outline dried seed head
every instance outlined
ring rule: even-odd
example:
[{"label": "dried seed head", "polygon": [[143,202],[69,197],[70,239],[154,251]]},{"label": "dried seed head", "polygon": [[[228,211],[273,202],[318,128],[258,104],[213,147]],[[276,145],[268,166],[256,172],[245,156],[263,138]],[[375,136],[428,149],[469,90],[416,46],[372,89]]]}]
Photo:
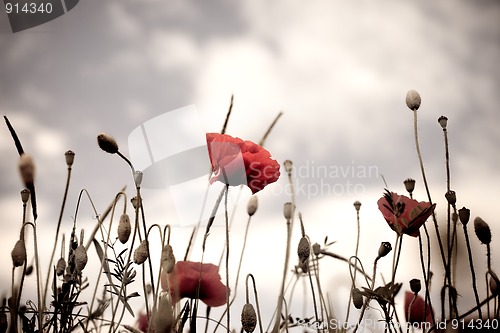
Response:
[{"label": "dried seed head", "polygon": [[291,202],[288,202],[284,204],[283,212],[285,219],[290,220],[292,218],[293,212],[293,206]]},{"label": "dried seed head", "polygon": [[413,279],[409,281],[411,291],[414,293],[418,293],[421,289],[421,281],[418,279]]},{"label": "dried seed head", "polygon": [[122,244],[125,244],[128,240],[131,233],[131,224],[130,219],[128,214],[125,213],[121,215],[120,220],[118,227],[118,238]]},{"label": "dried seed head", "polygon": [[64,258],[62,256],[58,261],[56,267],[56,275],[59,276],[63,275],[65,271],[66,267],[66,262]]},{"label": "dried seed head", "polygon": [[160,298],[155,318],[155,322],[154,331],[158,333],[170,333],[173,327],[175,322],[172,304],[168,296],[165,295]]},{"label": "dried seed head", "polygon": [[404,181],[404,185],[406,189],[410,194],[414,191],[415,185],[415,180],[411,178],[409,178]]},{"label": "dried seed head", "polygon": [[28,265],[26,269],[26,276],[30,276],[33,272],[33,265]]},{"label": "dried seed head", "polygon": [[474,228],[476,235],[481,242],[481,243],[485,244],[489,244],[491,241],[491,233],[490,229],[488,225],[482,218],[478,217],[477,216],[474,220]]},{"label": "dried seed head", "polygon": [[378,253],[378,257],[380,258],[384,257],[391,252],[392,248],[391,244],[388,242],[382,242],[379,248]]},{"label": "dried seed head", "polygon": [[134,209],[138,209],[140,206],[140,198],[139,198],[136,196],[135,196],[131,198],[131,202]]},{"label": "dried seed head", "polygon": [[358,288],[353,288],[351,291],[352,301],[353,299],[353,304],[357,309],[361,309],[362,308],[364,303],[363,296]]},{"label": "dried seed head", "polygon": [[18,267],[23,265],[26,260],[26,249],[25,244],[23,240],[18,240],[15,245],[11,253],[11,255],[14,267]]},{"label": "dried seed head", "polygon": [[148,244],[146,240],[143,240],[139,246],[134,252],[134,263],[138,264],[139,265],[144,263],[147,259],[149,255],[148,246]]},{"label": "dried seed head", "polygon": [[314,243],[312,247],[314,255],[317,256],[321,253],[321,247],[318,243]]},{"label": "dried seed head", "polygon": [[493,295],[497,295],[499,291],[498,288],[498,284],[496,279],[491,276],[490,275],[489,282],[489,287],[492,294]]},{"label": "dried seed head", "polygon": [[406,99],[406,103],[410,110],[415,111],[420,107],[421,103],[421,98],[418,92],[414,90],[410,90],[407,92]]},{"label": "dried seed head", "polygon": [[75,265],[78,271],[82,272],[88,262],[88,258],[85,246],[81,245],[79,245],[75,250],[74,254],[75,256]]},{"label": "dried seed head", "polygon": [[33,185],[34,181],[35,167],[34,162],[31,156],[27,154],[23,153],[20,157],[19,164],[19,168],[22,180],[26,187]]},{"label": "dried seed head", "polygon": [[286,174],[291,174],[292,171],[293,163],[291,160],[285,160],[283,164],[286,172],[288,173]]},{"label": "dried seed head", "polygon": [[28,189],[24,189],[19,193],[21,194],[21,198],[23,203],[27,203],[27,202],[29,199],[30,191]]},{"label": "dried seed head", "polygon": [[460,222],[465,226],[469,222],[470,216],[470,211],[468,208],[464,207],[458,210],[458,211]]},{"label": "dried seed head", "polygon": [[249,216],[253,216],[255,213],[258,207],[258,198],[256,195],[252,195],[249,200],[247,206],[247,212]]},{"label": "dried seed head", "polygon": [[361,205],[362,205],[360,201],[355,201],[353,204],[357,212],[358,211],[359,213],[360,209]]},{"label": "dried seed head", "polygon": [[303,263],[309,258],[310,254],[310,245],[309,241],[306,237],[302,237],[299,242],[297,251],[300,262]]},{"label": "dried seed head", "polygon": [[140,188],[142,182],[143,176],[143,172],[141,171],[135,171],[134,174],[134,180],[136,187],[136,188]]},{"label": "dried seed head", "polygon": [[162,268],[165,272],[166,273],[170,273],[173,271],[175,264],[176,260],[173,251],[172,247],[168,244],[163,247],[162,251],[161,260],[161,264]]},{"label": "dried seed head", "polygon": [[257,318],[256,313],[252,304],[248,303],[246,303],[242,309],[241,318],[242,327],[246,332],[251,333],[253,332],[256,326],[257,322]]},{"label": "dried seed head", "polygon": [[97,136],[98,146],[104,151],[108,153],[113,154],[117,153],[119,149],[116,141],[113,137],[108,134],[104,133],[102,133]]},{"label": "dried seed head", "polygon": [[446,130],[448,118],[445,116],[441,116],[438,118],[438,122],[444,130],[445,128]]},{"label": "dried seed head", "polygon": [[70,167],[73,165],[75,154],[72,150],[67,150],[65,154],[65,158],[67,166]]},{"label": "dried seed head", "polygon": [[445,197],[450,205],[455,206],[456,202],[456,195],[455,191],[450,190],[445,193]]}]

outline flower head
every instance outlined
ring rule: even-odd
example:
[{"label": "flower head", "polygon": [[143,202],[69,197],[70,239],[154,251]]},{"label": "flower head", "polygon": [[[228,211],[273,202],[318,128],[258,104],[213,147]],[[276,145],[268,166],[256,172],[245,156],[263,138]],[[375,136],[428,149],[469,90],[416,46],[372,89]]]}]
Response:
[{"label": "flower head", "polygon": [[[405,317],[406,321],[412,324],[421,325],[427,322],[432,323],[432,318],[433,310],[429,304],[424,302],[423,298],[417,294],[414,302],[413,300],[415,296],[413,292],[407,291],[405,293],[404,309],[405,307]],[[425,312],[425,317],[423,316]]]},{"label": "flower head", "polygon": [[256,144],[250,141],[244,141],[238,138],[234,138],[226,134],[210,133],[206,134],[211,164],[214,174],[209,182],[220,181],[225,184],[234,186],[237,185],[247,185],[254,194],[264,188],[265,186],[278,180],[280,173],[280,167],[276,160],[272,159],[270,154],[267,150]]},{"label": "flower head", "polygon": [[435,204],[431,204],[427,202],[419,202],[403,195],[399,195],[396,193],[387,191],[382,198],[379,199],[377,203],[379,208],[390,227],[399,234],[406,234],[415,237],[419,236],[419,229],[433,212],[435,208]]},{"label": "flower head", "polygon": [[[161,285],[164,290],[170,289],[173,302],[177,302],[184,297],[194,299],[198,298],[209,306],[214,307],[220,306],[226,303],[226,286],[221,282],[221,278],[218,272],[218,267],[212,264],[187,261],[178,261],[175,265],[172,273],[168,274],[163,270],[161,277]],[[198,285],[199,283],[199,291],[197,294]]]}]

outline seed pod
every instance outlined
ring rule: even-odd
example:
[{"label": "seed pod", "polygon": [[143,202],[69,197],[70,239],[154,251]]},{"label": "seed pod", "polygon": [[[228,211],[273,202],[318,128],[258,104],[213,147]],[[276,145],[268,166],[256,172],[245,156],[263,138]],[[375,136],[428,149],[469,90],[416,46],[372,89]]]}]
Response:
[{"label": "seed pod", "polygon": [[18,240],[15,245],[11,253],[11,255],[14,267],[19,267],[23,265],[26,260],[26,249],[25,244],[23,240]]},{"label": "seed pod", "polygon": [[357,309],[361,309],[364,303],[363,296],[358,288],[353,288],[351,292],[352,300],[353,300],[353,304]]},{"label": "seed pod", "polygon": [[410,90],[407,92],[406,99],[406,103],[409,109],[413,111],[417,111],[421,104],[421,98],[418,92],[414,90]]},{"label": "seed pod", "polygon": [[450,190],[445,193],[445,197],[450,205],[454,206],[456,203],[456,195],[455,191]]},{"label": "seed pod", "polygon": [[26,187],[33,185],[34,181],[35,167],[34,162],[31,156],[27,154],[23,153],[20,157],[19,164],[19,168],[22,180]]},{"label": "seed pod", "polygon": [[314,255],[317,256],[321,253],[321,247],[318,243],[314,243],[312,247]]},{"label": "seed pod", "polygon": [[458,210],[458,212],[460,221],[464,226],[467,225],[468,222],[470,218],[470,210],[465,207],[464,207]]},{"label": "seed pod", "polygon": [[284,204],[283,212],[285,219],[290,220],[292,218],[293,212],[293,206],[291,202],[288,202]]},{"label": "seed pod", "polygon": [[26,276],[30,276],[33,272],[33,265],[28,265],[26,268]]},{"label": "seed pod", "polygon": [[444,130],[445,128],[446,130],[448,118],[445,116],[441,116],[438,118],[438,122]]},{"label": "seed pod", "polygon": [[27,203],[28,199],[29,201],[30,191],[28,189],[24,189],[20,192],[21,194],[21,198],[23,203]]},{"label": "seed pod", "polygon": [[170,333],[174,325],[175,321],[173,311],[172,304],[168,296],[162,296],[159,301],[158,309],[155,317],[155,321],[154,332],[159,333]]},{"label": "seed pod", "polygon": [[104,133],[102,133],[97,136],[98,146],[104,151],[108,153],[113,154],[117,153],[119,149],[116,141],[113,137],[108,134]]},{"label": "seed pod", "polygon": [[257,321],[256,313],[252,304],[248,303],[246,303],[243,308],[242,311],[241,316],[241,320],[242,326],[245,331],[249,333],[252,333],[256,327]]},{"label": "seed pod", "polygon": [[63,275],[65,271],[66,267],[66,262],[64,258],[62,256],[58,261],[56,265],[56,275],[59,276]]},{"label": "seed pod", "polygon": [[125,244],[128,240],[131,233],[131,224],[130,219],[128,214],[125,213],[121,215],[120,220],[118,227],[118,238],[122,244]]},{"label": "seed pod", "polygon": [[85,246],[81,245],[79,245],[75,250],[75,263],[77,270],[81,272],[85,267],[88,261],[88,257],[87,255]]},{"label": "seed pod", "polygon": [[413,293],[418,293],[421,289],[421,281],[418,279],[413,279],[409,281],[410,287],[410,288]]},{"label": "seed pod", "polygon": [[360,211],[360,209],[361,205],[362,205],[360,201],[355,201],[353,204],[356,210],[356,211]]},{"label": "seed pod", "polygon": [[485,244],[489,244],[491,241],[491,233],[490,229],[488,225],[482,218],[478,217],[476,217],[474,221],[474,228],[476,235],[481,242],[481,243]]},{"label": "seed pod", "polygon": [[299,242],[297,251],[300,262],[304,262],[309,258],[310,254],[310,245],[309,241],[306,237],[302,237]]},{"label": "seed pod", "polygon": [[135,171],[134,174],[134,181],[137,189],[138,188],[141,186],[141,185],[143,177],[143,172],[141,171]]},{"label": "seed pod", "polygon": [[256,195],[252,195],[249,200],[247,206],[247,212],[249,216],[253,216],[255,213],[258,207],[258,198]]},{"label": "seed pod", "polygon": [[497,295],[499,291],[498,288],[498,284],[496,279],[492,276],[490,276],[489,281],[489,287],[492,294],[493,295]]},{"label": "seed pod", "polygon": [[65,158],[67,166],[70,167],[73,165],[75,154],[72,150],[67,150],[65,154]]},{"label": "seed pod", "polygon": [[168,244],[162,248],[161,263],[162,268],[166,273],[170,273],[173,271],[175,264],[176,260],[173,251],[172,247]]},{"label": "seed pod", "polygon": [[139,198],[136,196],[135,196],[131,198],[131,202],[134,209],[138,209],[140,206],[140,198]]},{"label": "seed pod", "polygon": [[416,181],[410,177],[403,182],[406,189],[410,194],[414,191]]},{"label": "seed pod", "polygon": [[379,248],[378,253],[378,257],[380,258],[384,257],[391,252],[392,248],[391,244],[388,242],[382,242]]},{"label": "seed pod", "polygon": [[134,252],[134,263],[138,264],[139,265],[144,263],[147,259],[149,255],[148,249],[148,245],[146,240],[143,240],[139,246]]}]

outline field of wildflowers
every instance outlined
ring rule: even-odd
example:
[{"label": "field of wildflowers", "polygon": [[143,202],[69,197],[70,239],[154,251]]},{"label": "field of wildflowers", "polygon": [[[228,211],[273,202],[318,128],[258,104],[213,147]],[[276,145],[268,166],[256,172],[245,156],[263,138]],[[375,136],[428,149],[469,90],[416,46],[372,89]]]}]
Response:
[{"label": "field of wildflowers", "polygon": [[[23,211],[23,221],[12,250],[12,284],[1,289],[4,295],[0,312],[0,332],[180,332],[237,331],[271,333],[295,331],[338,332],[391,332],[498,331],[500,325],[499,280],[492,264],[492,234],[487,223],[480,216],[472,216],[469,209],[458,205],[457,194],[450,188],[447,117],[437,118],[444,135],[447,193],[435,202],[430,193],[419,143],[417,117],[422,98],[415,90],[409,90],[405,103],[413,114],[415,145],[427,198],[413,198],[416,180],[404,179],[405,194],[381,189],[381,196],[373,199],[396,239],[393,243],[382,240],[374,261],[368,263],[358,257],[361,201],[352,203],[357,214],[358,237],[355,252],[349,257],[340,256],[329,249],[332,242],[314,243],[308,236],[308,225],[295,201],[293,163],[289,160],[277,162],[264,146],[268,135],[278,123],[279,115],[258,144],[226,134],[226,126],[231,110],[220,133],[207,133],[206,138],[211,167],[210,184],[224,183],[206,226],[197,225],[184,249],[174,249],[169,243],[175,232],[169,225],[149,224],[141,190],[143,175],[119,149],[119,145],[111,135],[104,133],[97,135],[97,143],[101,150],[122,159],[130,168],[136,188],[118,192],[105,212],[94,212],[97,219],[95,228],[88,230],[80,228],[75,213],[71,235],[65,235],[60,229],[76,155],[71,149],[64,154],[68,170],[65,192],[53,241],[37,239],[37,209],[35,161],[20,143],[24,133],[16,133],[14,124],[4,117],[19,155],[18,166],[22,182],[20,207]],[[273,244],[275,251],[285,252],[285,261],[273,263],[283,268],[282,275],[275,279],[279,292],[271,322],[263,322],[259,297],[259,283],[250,272],[244,276],[240,270],[250,223],[259,208],[258,194],[280,178],[287,178],[291,189],[289,202],[274,203],[283,207],[285,244]],[[246,185],[253,192],[246,208],[248,219],[241,253],[233,253],[230,228],[231,212],[228,208],[228,192]],[[345,274],[351,285],[345,313],[334,313],[326,287],[320,277],[329,270],[329,259],[345,263]],[[413,265],[415,279],[402,282],[398,277],[403,242],[409,238],[417,239],[420,262]],[[223,219],[225,234],[224,254],[218,264],[203,261],[215,219]],[[461,289],[456,284],[456,274],[469,274],[475,305],[469,309],[459,311]],[[289,312],[293,302],[302,302],[300,295],[294,296],[297,281],[303,281],[312,296],[305,317]],[[487,267],[480,267],[475,263],[471,248],[473,242],[484,244]],[[235,293],[239,281],[245,284],[244,307],[234,307]],[[48,268],[40,266],[39,247],[52,246]],[[28,280],[36,284],[36,298],[27,298],[23,292]],[[467,250],[467,262],[457,262],[457,248],[463,245]],[[447,219],[438,220],[435,211],[437,204],[447,208]],[[378,271],[378,261],[390,261],[391,271]],[[441,266],[444,275],[432,274],[431,263]],[[201,257],[190,256],[191,248],[202,246]],[[368,311],[377,311],[377,320],[364,317]],[[152,244],[160,245],[161,254],[151,253]],[[431,287],[439,291],[440,298],[431,297]],[[229,270],[230,262],[237,263],[238,270]],[[486,282],[482,291],[476,282],[480,279]],[[299,230],[300,239],[292,238],[293,230]],[[395,299],[401,294],[404,303],[398,305]],[[97,272],[97,277],[90,279],[87,272]],[[27,251],[27,244],[33,244],[33,251]],[[220,314],[213,312],[211,308],[221,308]],[[232,316],[241,319],[236,326]],[[82,190],[80,197],[91,197]],[[195,234],[204,235],[198,242]],[[143,304],[139,310],[134,305]]]}]

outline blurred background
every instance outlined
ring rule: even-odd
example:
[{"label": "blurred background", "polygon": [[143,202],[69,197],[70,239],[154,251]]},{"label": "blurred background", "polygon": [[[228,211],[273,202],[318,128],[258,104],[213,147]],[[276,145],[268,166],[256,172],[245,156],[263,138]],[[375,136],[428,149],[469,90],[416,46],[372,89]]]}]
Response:
[{"label": "blurred background", "polygon": [[[258,142],[279,111],[284,113],[264,144],[280,165],[287,159],[294,161],[297,210],[303,213],[307,233],[312,242],[337,241],[328,249],[346,257],[354,254],[356,234],[355,200],[362,202],[360,257],[366,267],[371,267],[381,241],[394,242],[395,236],[376,207],[386,185],[393,191],[404,194],[403,180],[409,177],[416,179],[415,199],[427,201],[414,144],[412,112],[405,105],[406,91],[416,89],[423,98],[419,114],[420,143],[439,222],[446,223],[446,187],[443,132],[437,120],[440,115],[447,115],[450,145],[451,186],[457,193],[457,207],[470,207],[472,218],[480,216],[492,227],[494,262],[498,268],[495,242],[500,233],[498,218],[500,145],[499,116],[500,5],[495,1],[421,1],[417,3],[406,1],[310,1],[306,3],[279,1],[147,1],[85,0],[59,18],[28,30],[12,34],[7,15],[0,14],[0,109],[17,130],[26,151],[33,155],[37,168],[36,183],[39,208],[38,232],[43,244],[43,260],[50,254],[66,176],[64,152],[71,148],[76,154],[69,196],[62,227],[68,238],[71,230],[79,191],[87,188],[99,213],[103,212],[123,185],[128,185],[128,195],[132,197],[133,181],[128,166],[117,157],[102,152],[96,144],[96,135],[105,131],[116,138],[124,155],[128,155],[128,137],[134,129],[150,119],[188,105],[195,105],[202,131],[220,132],[232,94],[235,106],[226,131],[231,135]],[[241,274],[254,273],[258,285],[265,323],[269,322],[277,299],[285,249],[286,227],[282,212],[283,203],[290,201],[286,176],[259,193],[259,210],[252,222]],[[18,238],[22,218],[21,183],[17,170],[18,156],[6,126],[0,126],[0,196],[1,250],[0,295],[9,294],[11,277],[10,251]],[[179,225],[168,188],[143,191],[148,223],[173,224],[172,245],[178,260],[183,257],[192,228]],[[327,293],[339,318],[343,318],[350,288],[347,265],[324,258],[322,269],[322,289]],[[245,206],[251,190],[234,188],[231,193],[240,200],[231,232],[231,274],[234,281],[246,218]],[[406,237],[397,278],[407,291],[410,278],[420,278],[417,240]],[[474,304],[467,265],[462,265],[457,278],[462,312]],[[204,262],[218,263],[224,243],[223,228],[213,228]],[[481,296],[485,296],[484,281],[485,251],[471,230]],[[92,229],[96,222],[89,202],[83,199],[76,228]],[[299,301],[291,306],[293,317],[312,317],[314,312]],[[438,297],[443,274],[436,265],[433,294]],[[380,273],[389,280],[391,259],[380,263]],[[191,260],[201,260],[201,242],[194,244]],[[244,303],[244,284],[239,281],[237,309]],[[239,327],[239,309],[233,311],[233,326]],[[30,277],[32,297],[36,296],[34,277]],[[459,255],[465,253],[461,230]],[[432,253],[433,263],[440,264],[439,253]],[[300,236],[295,230],[293,250]],[[44,278],[48,263],[42,265]],[[296,293],[304,295],[299,284]],[[182,144],[173,140],[165,145]]]}]

